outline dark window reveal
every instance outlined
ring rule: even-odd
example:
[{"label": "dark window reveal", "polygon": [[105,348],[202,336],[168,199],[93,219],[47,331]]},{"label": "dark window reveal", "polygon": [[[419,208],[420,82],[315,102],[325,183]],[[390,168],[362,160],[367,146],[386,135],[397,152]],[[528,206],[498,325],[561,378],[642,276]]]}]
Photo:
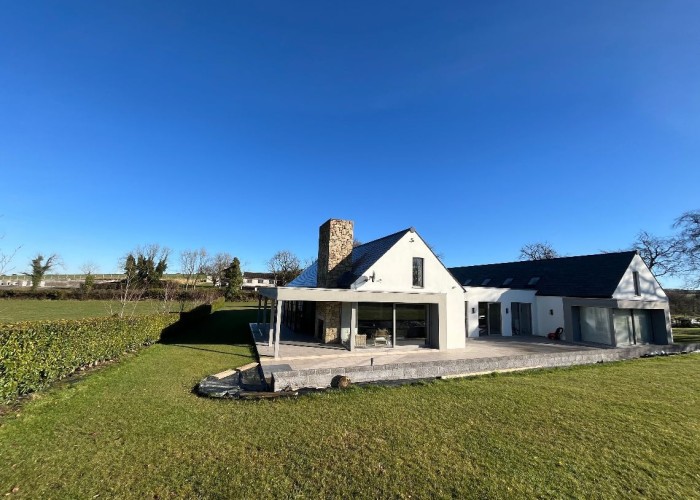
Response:
[{"label": "dark window reveal", "polygon": [[418,287],[424,287],[424,258],[413,257],[413,286]]}]

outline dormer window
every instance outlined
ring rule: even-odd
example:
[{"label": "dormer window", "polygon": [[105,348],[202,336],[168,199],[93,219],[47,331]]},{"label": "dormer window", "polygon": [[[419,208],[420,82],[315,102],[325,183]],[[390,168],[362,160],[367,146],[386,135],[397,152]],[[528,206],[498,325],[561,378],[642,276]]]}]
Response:
[{"label": "dormer window", "polygon": [[540,278],[541,277],[534,277],[529,280],[528,285],[531,286],[535,285],[539,282]]},{"label": "dormer window", "polygon": [[486,280],[485,278],[481,284],[482,286],[486,286],[490,283],[491,279],[490,278],[486,278]]},{"label": "dormer window", "polygon": [[424,287],[424,259],[419,257],[413,257],[412,274],[412,283],[414,287]]}]

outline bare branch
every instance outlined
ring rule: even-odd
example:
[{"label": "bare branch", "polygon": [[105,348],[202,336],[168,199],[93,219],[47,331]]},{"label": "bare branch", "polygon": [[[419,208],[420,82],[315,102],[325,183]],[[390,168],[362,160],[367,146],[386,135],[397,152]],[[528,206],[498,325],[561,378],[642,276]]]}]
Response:
[{"label": "bare branch", "polygon": [[560,257],[559,253],[554,249],[550,243],[545,241],[546,242],[541,242],[529,243],[522,246],[520,250],[519,260],[547,260]]}]

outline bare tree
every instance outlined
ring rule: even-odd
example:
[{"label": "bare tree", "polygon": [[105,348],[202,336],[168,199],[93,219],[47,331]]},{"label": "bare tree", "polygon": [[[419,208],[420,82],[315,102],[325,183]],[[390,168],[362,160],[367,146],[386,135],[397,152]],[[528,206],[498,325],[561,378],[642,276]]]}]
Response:
[{"label": "bare tree", "polygon": [[681,270],[683,251],[683,243],[678,237],[670,237],[666,238],[654,236],[646,231],[641,231],[637,236],[631,247],[639,252],[639,255],[656,277],[676,275]]},{"label": "bare tree", "polygon": [[674,221],[673,227],[680,230],[678,238],[682,247],[682,259],[681,270],[686,280],[687,286],[695,288],[700,287],[700,210],[689,211],[684,213]]},{"label": "bare tree", "polygon": [[302,271],[299,258],[289,250],[283,250],[275,253],[267,264],[269,272],[273,274],[277,282],[282,286],[284,286],[298,276]]},{"label": "bare tree", "polygon": [[[11,272],[13,269],[11,266],[12,261],[22,246],[19,246],[12,250],[7,253],[1,250],[0,251],[0,276],[3,276],[7,273]],[[4,234],[0,235],[0,240],[4,239]]]},{"label": "bare tree", "polygon": [[180,253],[181,272],[185,277],[185,291],[187,291],[190,286],[195,287],[200,274],[205,273],[205,268],[207,261],[207,252],[205,248],[203,248],[196,250],[185,250]]},{"label": "bare tree", "polygon": [[86,275],[89,274],[96,274],[99,270],[99,266],[95,263],[91,261],[87,261],[81,265],[80,268],[81,273]]},{"label": "bare tree", "polygon": [[11,266],[12,261],[21,247],[18,247],[8,253],[0,252],[0,276],[4,276],[7,273],[11,272],[13,268]]},{"label": "bare tree", "polygon": [[519,260],[547,260],[561,257],[548,241],[541,242],[529,243],[522,246],[520,250]]},{"label": "bare tree", "polygon": [[222,279],[226,270],[231,264],[233,260],[233,256],[226,252],[220,252],[210,257],[205,267],[207,274],[211,275],[214,286],[222,286]]},{"label": "bare tree", "polygon": [[143,296],[146,290],[146,284],[140,280],[137,265],[137,260],[134,256],[136,252],[132,252],[120,259],[119,266],[124,269],[124,277],[119,284],[119,307],[115,312],[110,303],[110,313],[118,316],[122,319],[125,315],[132,316],[135,311],[137,304]]},{"label": "bare tree", "polygon": [[80,266],[81,272],[85,275],[84,282],[80,285],[85,297],[89,296],[93,289],[95,284],[95,278],[94,273],[98,270],[98,266],[93,262],[89,261]]}]

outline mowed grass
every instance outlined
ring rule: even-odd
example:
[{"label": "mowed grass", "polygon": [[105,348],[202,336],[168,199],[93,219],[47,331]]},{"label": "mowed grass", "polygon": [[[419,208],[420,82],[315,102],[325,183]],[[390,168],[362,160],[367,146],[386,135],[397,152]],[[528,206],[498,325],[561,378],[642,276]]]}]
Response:
[{"label": "mowed grass", "polygon": [[323,393],[287,400],[248,402],[201,399],[192,393],[193,385],[205,376],[252,360],[245,324],[256,317],[252,306],[214,313],[209,324],[167,344],[159,344],[72,383],[45,392],[0,419],[0,494],[16,490],[10,498],[185,498],[348,497],[463,497],[468,498],[559,497],[616,498],[623,497],[692,498],[700,493],[700,356],[693,354],[583,367],[407,385],[396,388],[373,387]]},{"label": "mowed grass", "polygon": [[[74,319],[108,316],[118,313],[121,309],[121,305],[118,301],[98,300],[41,300],[19,299],[0,299],[0,323],[39,320]],[[125,306],[124,311],[126,315],[143,315],[160,313],[166,310],[173,312],[180,312],[180,302],[172,302],[166,306],[162,301],[153,300],[133,301]],[[250,302],[238,304],[248,306],[258,303]],[[192,303],[187,302],[186,308],[192,307]],[[227,307],[234,307],[227,303]]]},{"label": "mowed grass", "polygon": [[[0,322],[11,322],[37,320],[76,319],[91,317],[109,316],[119,311],[122,307],[117,301],[95,300],[42,300],[20,299],[0,299]],[[150,314],[163,311],[163,303],[155,300],[145,300],[128,304],[125,310],[126,314],[135,314],[139,315]],[[179,310],[179,304],[173,303],[169,308],[174,311]]]},{"label": "mowed grass", "polygon": [[700,328],[673,328],[673,339],[675,343],[700,343]]}]

